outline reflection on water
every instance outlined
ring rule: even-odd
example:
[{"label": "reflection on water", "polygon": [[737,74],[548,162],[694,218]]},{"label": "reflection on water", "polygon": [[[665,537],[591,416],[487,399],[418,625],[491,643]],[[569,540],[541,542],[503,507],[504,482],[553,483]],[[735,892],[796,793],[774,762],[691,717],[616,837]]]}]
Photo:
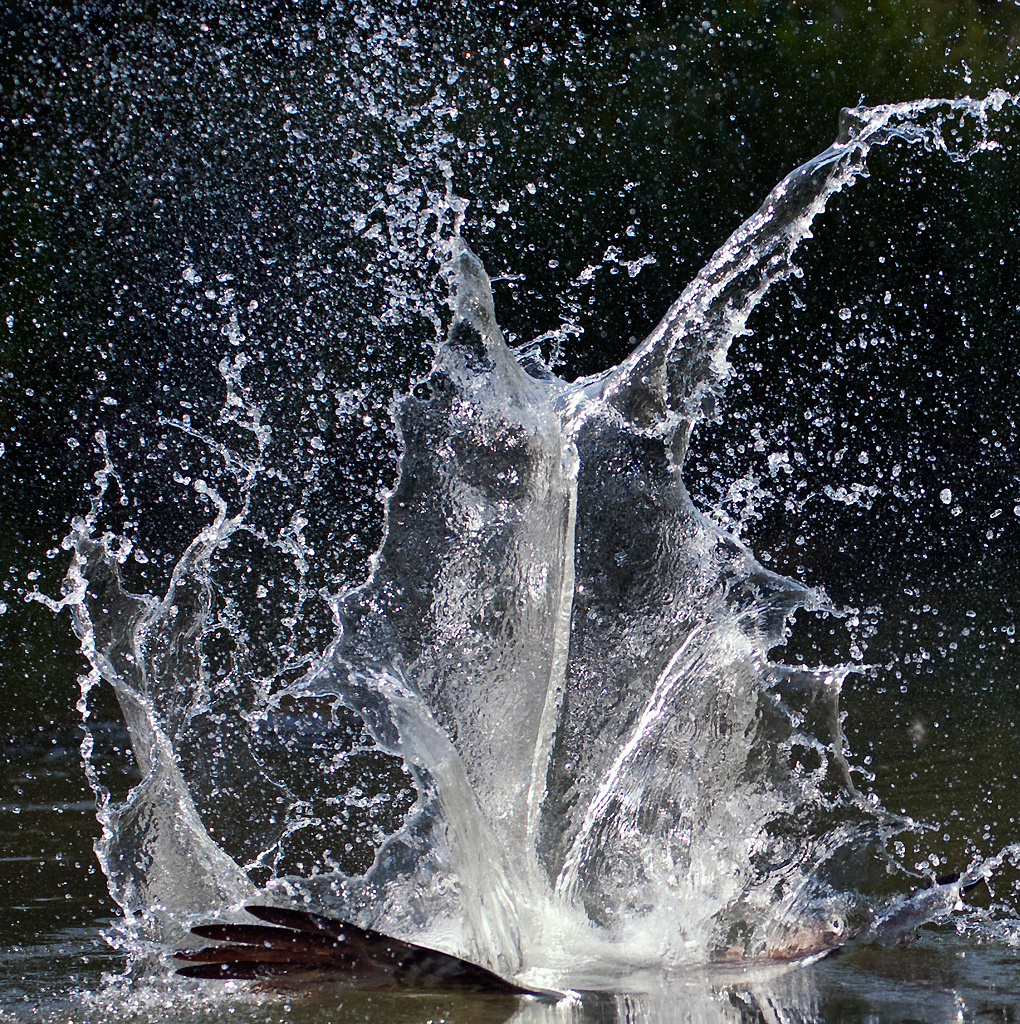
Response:
[{"label": "reflection on water", "polygon": [[242,1019],[258,1024],[325,1024],[337,1021],[396,1024],[568,1024],[742,1024],[764,1021],[780,1024],[819,1024],[916,1021],[940,1024],[963,1021],[1013,1020],[1020,1011],[1015,954],[999,949],[983,949],[949,934],[931,935],[907,950],[856,949],[813,964],[757,972],[739,968],[713,977],[701,975],[656,984],[650,992],[638,994],[590,993],[557,1001],[486,996],[353,991],[324,986],[311,991],[261,992],[244,986],[198,987],[162,973],[148,979],[117,980],[125,965],[123,958],[97,950],[93,930],[83,929],[65,932],[29,949],[11,948],[0,969],[0,1021],[34,1022],[196,1022],[202,1024]]},{"label": "reflection on water", "polygon": [[[326,986],[313,991],[258,993],[245,986],[204,987],[174,977],[167,966],[157,965],[154,976],[116,979],[128,969],[128,954],[111,950],[95,930],[110,906],[90,854],[95,826],[91,803],[81,812],[81,783],[75,782],[73,734],[43,737],[37,748],[7,751],[10,787],[20,786],[39,811],[15,804],[4,813],[5,863],[17,863],[14,871],[4,871],[4,907],[9,942],[0,964],[0,1020],[22,1022],[165,1021],[220,1022],[241,1017],[256,1024],[323,1024],[337,1020],[416,1024],[445,1019],[450,1024],[617,1024],[722,1021],[833,1022],[1010,1020],[1020,1014],[1016,953],[1008,942],[1002,945],[946,930],[924,934],[921,941],[906,948],[856,948],[819,962],[749,972],[739,967],[709,975],[698,971],[683,979],[649,978],[645,994],[592,993],[558,1002],[484,997],[351,992]],[[123,734],[111,729],[107,756],[112,765]],[[79,927],[57,926],[65,907]],[[53,843],[48,853],[38,844],[41,838]],[[30,858],[32,870],[21,869]]]},{"label": "reflection on water", "polygon": [[[96,918],[105,918],[114,912],[105,877],[95,860],[92,843],[98,834],[94,795],[80,772],[80,728],[68,727],[39,730],[35,735],[4,746],[0,811],[0,909],[4,922],[6,942],[29,956],[35,939],[63,929],[91,926]],[[111,764],[126,759],[127,736],[121,727],[96,730],[99,749]]]}]

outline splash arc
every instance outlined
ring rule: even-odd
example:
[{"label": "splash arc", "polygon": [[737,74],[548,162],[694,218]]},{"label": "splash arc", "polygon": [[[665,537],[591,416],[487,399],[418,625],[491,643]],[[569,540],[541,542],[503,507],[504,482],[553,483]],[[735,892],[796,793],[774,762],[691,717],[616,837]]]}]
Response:
[{"label": "splash arc", "polygon": [[[116,689],[145,778],[120,808],[108,808],[102,853],[115,895],[125,909],[163,908],[155,935],[165,938],[200,913],[236,910],[257,891],[270,902],[301,899],[322,912],[459,957],[526,986],[556,988],[648,968],[678,970],[710,960],[796,957],[824,951],[887,920],[917,920],[923,900],[875,909],[868,886],[900,870],[886,851],[891,836],[910,825],[860,797],[853,785],[837,705],[849,667],[795,668],[771,660],[796,611],[830,610],[824,594],[765,569],[745,546],[694,507],[682,475],[691,431],[714,412],[728,374],[727,351],[768,289],[796,271],[793,256],[830,198],[866,173],[869,151],[889,143],[924,147],[959,161],[996,146],[996,118],[1015,115],[1017,98],[994,92],[986,100],[927,101],[845,111],[838,141],[789,175],[719,249],[651,333],[621,364],[593,377],[566,383],[533,355],[519,358],[502,337],[483,265],[457,234],[446,243],[453,318],[426,382],[393,407],[403,449],[397,480],[387,498],[384,536],[367,583],[335,595],[336,639],[297,679],[245,685],[244,639],[235,630],[229,672],[209,672],[216,555],[246,534],[265,541],[246,498],[234,512],[211,490],[217,518],[181,559],[163,599],[129,594],[119,581],[117,538],[93,535],[91,518],[68,539],[75,556],[65,600],[95,672]],[[376,750],[406,766],[416,795],[399,827],[382,837],[368,870],[277,871],[266,883],[251,879],[304,823],[283,777],[316,710],[327,706],[323,736],[342,712],[362,722]],[[215,800],[249,791],[262,800],[261,850],[246,863],[222,849],[210,831]],[[182,766],[185,749],[236,760],[219,791],[200,794]],[[167,870],[189,847],[208,852],[192,862],[187,886]],[[924,899],[941,913],[958,895],[946,890]],[[263,469],[256,459],[243,472],[247,496]],[[280,768],[264,751],[271,732]],[[967,122],[964,146],[953,127]]]}]

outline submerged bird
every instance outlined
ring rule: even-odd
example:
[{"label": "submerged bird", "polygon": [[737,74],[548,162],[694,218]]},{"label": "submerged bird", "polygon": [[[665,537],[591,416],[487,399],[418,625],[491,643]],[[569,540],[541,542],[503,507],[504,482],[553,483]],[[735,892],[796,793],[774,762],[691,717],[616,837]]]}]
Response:
[{"label": "submerged bird", "polygon": [[[358,989],[401,988],[475,992],[508,995],[551,995],[518,985],[477,964],[443,952],[415,944],[324,915],[298,909],[251,905],[244,908],[262,924],[220,923],[195,926],[191,931],[197,937],[229,943],[176,952],[175,959],[188,962],[176,972],[190,978],[229,980],[261,980],[289,986],[331,982]],[[988,879],[991,861],[961,873],[943,877],[878,909],[867,927],[838,935],[824,928],[806,925],[768,953],[771,961],[811,959],[835,952],[853,938],[885,946],[909,941],[918,928],[962,908],[961,896]],[[723,951],[714,959],[731,962],[744,957],[738,949]]]}]

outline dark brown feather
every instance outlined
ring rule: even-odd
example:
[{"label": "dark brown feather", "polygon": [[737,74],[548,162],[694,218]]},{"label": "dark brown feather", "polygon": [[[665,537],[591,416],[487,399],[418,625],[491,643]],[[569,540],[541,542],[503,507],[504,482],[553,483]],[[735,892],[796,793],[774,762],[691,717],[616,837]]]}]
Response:
[{"label": "dark brown feather", "polygon": [[310,912],[287,908],[282,908],[258,905],[249,905],[245,909],[251,915],[270,924],[293,930],[315,934],[324,934],[336,937],[356,931],[367,935],[365,931],[352,924]]},{"label": "dark brown feather", "polygon": [[219,923],[197,926],[191,930],[199,937],[231,944],[177,952],[176,959],[189,962],[176,973],[193,978],[250,980],[285,977],[289,980],[328,981],[339,982],[355,988],[439,988],[525,995],[527,991],[477,964],[345,922],[301,910],[250,905],[246,910],[267,924],[261,925]]},{"label": "dark brown feather", "polygon": [[260,945],[270,948],[290,948],[305,950],[336,951],[338,940],[321,933],[296,932],[288,929],[258,925],[236,924],[212,924],[196,926],[191,933],[203,938],[252,945]]}]

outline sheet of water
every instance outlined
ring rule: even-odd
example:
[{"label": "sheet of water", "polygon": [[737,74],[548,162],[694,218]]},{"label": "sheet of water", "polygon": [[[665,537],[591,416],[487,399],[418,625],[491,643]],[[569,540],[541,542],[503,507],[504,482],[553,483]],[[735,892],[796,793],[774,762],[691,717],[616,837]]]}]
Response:
[{"label": "sheet of water", "polygon": [[[830,197],[860,178],[872,147],[898,143],[963,163],[999,147],[1015,110],[1015,98],[998,92],[984,101],[927,101],[848,112],[835,145],[787,177],[715,255],[644,343],[615,369],[568,384],[553,375],[536,349],[514,354],[500,336],[486,273],[458,236],[462,202],[447,194],[436,218],[453,226],[445,247],[454,318],[427,380],[393,408],[403,450],[399,478],[388,498],[385,538],[365,586],[346,590],[342,576],[312,595],[304,583],[315,555],[304,535],[305,511],[274,535],[256,513],[265,483],[284,476],[268,459],[273,431],[246,375],[245,354],[219,364],[228,395],[215,425],[199,431],[186,419],[164,422],[204,451],[200,475],[180,478],[216,513],[179,558],[163,595],[133,594],[120,577],[138,539],[100,527],[115,491],[124,503],[130,491],[101,435],[92,513],[76,522],[66,544],[75,554],[64,597],[94,671],[83,683],[83,712],[100,678],[115,688],[144,780],[118,802],[92,767],[105,832],[99,856],[139,941],[178,942],[197,916],[226,912],[254,896],[301,902],[443,949],[547,988],[593,987],[590,979],[744,958],[788,958],[830,950],[855,935],[897,934],[958,909],[961,887],[987,878],[1017,847],[969,865],[962,878],[909,897],[918,876],[897,851],[918,826],[858,791],[846,755],[837,697],[852,666],[791,667],[769,659],[798,610],[843,615],[819,592],[764,569],[739,539],[696,509],[681,478],[691,430],[715,413],[731,343],[772,284],[796,273],[793,254]],[[256,651],[249,623],[269,615],[294,634],[315,598],[329,607],[335,627],[331,642],[300,655],[293,640]],[[336,849],[354,813],[375,848],[371,866],[359,873]],[[264,601],[271,570],[294,594],[288,613]]]}]

